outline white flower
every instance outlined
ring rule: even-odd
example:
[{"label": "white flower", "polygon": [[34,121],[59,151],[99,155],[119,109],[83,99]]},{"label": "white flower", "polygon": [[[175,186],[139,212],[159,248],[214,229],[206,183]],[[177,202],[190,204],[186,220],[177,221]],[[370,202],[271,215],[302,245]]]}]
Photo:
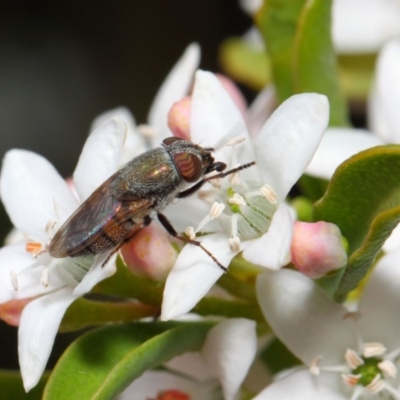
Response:
[{"label": "white flower", "polygon": [[[338,53],[343,54],[353,54],[376,53],[385,42],[400,35],[400,2],[397,0],[334,0],[332,3],[332,34],[334,45]],[[240,0],[240,4],[247,13],[253,15],[258,11],[262,4],[260,0]],[[260,45],[261,39],[260,34],[255,34],[255,28],[247,36],[252,44]]]},{"label": "white flower", "polygon": [[[392,143],[396,144],[400,143],[400,114],[397,107],[400,101],[400,40],[393,40],[385,45],[380,52],[377,63],[375,80],[369,100],[369,125],[371,132],[361,129],[339,128],[331,128],[327,130],[313,158],[306,171],[309,175],[329,180],[338,166],[348,158],[361,151],[377,146]],[[400,228],[396,228],[382,248],[386,251],[391,251],[400,245]]]},{"label": "white flower", "polygon": [[[357,315],[351,314],[342,306],[334,302],[312,281],[296,271],[284,270],[259,276],[257,283],[257,296],[263,312],[272,329],[282,342],[305,364],[309,367],[313,377],[314,384],[301,383],[298,371],[286,383],[284,378],[265,390],[265,399],[289,398],[287,392],[295,390],[300,398],[306,394],[312,398],[317,398],[314,391],[319,387],[334,394],[322,398],[350,398],[354,400],[361,398],[374,398],[375,392],[383,399],[400,399],[400,384],[397,370],[399,366],[400,344],[400,323],[398,317],[398,310],[400,306],[400,273],[398,262],[400,254],[400,248],[382,258],[376,266],[361,298]],[[267,397],[269,393],[275,393],[276,396]]]},{"label": "white flower", "polygon": [[[195,226],[204,215],[209,214],[200,225],[200,231],[215,232],[200,239],[202,243],[224,266],[228,266],[232,258],[240,251],[244,250],[243,255],[248,261],[264,267],[278,269],[288,261],[292,230],[292,217],[284,202],[286,195],[305,169],[319,143],[328,122],[329,113],[327,97],[316,94],[305,94],[294,96],[281,105],[268,120],[252,144],[241,114],[214,75],[200,70],[196,74],[191,111],[191,140],[205,147],[215,148],[215,160],[227,163],[229,168],[256,160],[256,165],[230,177],[204,186],[200,192],[168,208],[166,212],[172,222],[178,221],[177,228],[182,231],[189,226]],[[224,272],[201,249],[187,244],[182,251],[167,280],[163,298],[162,319],[170,319],[188,312]],[[197,231],[192,228],[187,231],[192,235]],[[218,202],[210,211],[210,203]]]},{"label": "white flower", "polygon": [[198,66],[200,58],[200,48],[198,44],[191,43],[165,79],[157,93],[150,108],[146,125],[136,125],[135,119],[127,108],[121,107],[108,111],[95,119],[92,125],[92,129],[100,122],[113,116],[118,116],[125,120],[128,126],[128,131],[127,138],[121,160],[122,165],[147,150],[160,146],[161,142],[172,133],[168,127],[168,113],[173,104],[181,99],[189,93],[193,80],[194,73]]},{"label": "white flower", "polygon": [[46,251],[52,236],[90,193],[117,170],[122,149],[126,134],[126,124],[118,117],[103,121],[87,139],[74,174],[74,182],[78,198],[72,193],[67,184],[50,163],[42,157],[32,152],[21,150],[11,150],[5,156],[1,173],[0,192],[3,203],[13,224],[24,237],[24,241],[3,247],[0,251],[0,304],[20,299],[34,298],[22,311],[19,328],[19,359],[24,386],[27,391],[36,385],[47,363],[60,322],[68,306],[76,299],[88,291],[99,281],[115,273],[115,256],[102,268],[106,255],[78,261],[71,259],[54,259]]},{"label": "white flower", "polygon": [[[254,321],[243,319],[228,319],[219,323],[210,330],[200,353],[187,353],[172,360],[164,365],[167,372],[149,371],[130,385],[119,398],[119,400],[136,398],[145,399],[156,399],[161,392],[179,392],[184,399],[184,395],[193,400],[209,400],[218,399],[233,400],[238,392],[241,385],[255,356],[257,347],[257,341],[255,329],[256,325]],[[222,388],[223,396],[219,387],[218,380]]]},{"label": "white flower", "polygon": [[376,69],[376,74],[372,92],[369,99],[369,109],[368,115],[370,132],[362,129],[340,128],[329,128],[306,171],[310,175],[326,179],[330,179],[338,166],[348,158],[361,151],[376,146],[393,143],[400,143],[400,117],[397,106],[400,100],[400,40],[393,40],[385,45],[379,53]]}]

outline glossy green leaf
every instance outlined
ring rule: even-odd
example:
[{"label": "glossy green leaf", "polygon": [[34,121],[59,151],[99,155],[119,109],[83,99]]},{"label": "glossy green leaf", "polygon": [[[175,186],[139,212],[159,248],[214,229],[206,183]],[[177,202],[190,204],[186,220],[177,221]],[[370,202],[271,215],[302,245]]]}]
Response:
[{"label": "glossy green leaf", "polygon": [[68,400],[72,399],[87,400],[112,399],[138,377],[147,370],[156,367],[172,358],[185,352],[199,350],[205,339],[206,335],[212,323],[138,323],[122,324],[103,327],[92,331],[78,338],[64,353],[60,359],[50,377],[43,396],[43,400]]},{"label": "glossy green leaf", "polygon": [[330,34],[331,30],[331,19],[330,15],[331,5],[331,0],[303,0],[299,1],[273,0],[265,0],[263,6],[257,16],[257,23],[262,34],[271,60],[273,80],[275,84],[280,103],[295,93],[310,92],[317,92],[327,95],[331,105],[330,124],[339,126],[348,124],[346,106],[339,84],[337,63]]},{"label": "glossy green leaf", "polygon": [[271,82],[271,69],[268,57],[265,51],[256,48],[245,41],[243,38],[230,38],[222,42],[219,51],[219,61],[224,71],[236,81],[246,85],[253,89],[259,91]]},{"label": "glossy green leaf", "polygon": [[16,371],[4,370],[0,370],[0,400],[41,400],[44,387],[47,380],[48,375],[49,374],[45,373],[40,380],[37,386],[28,393],[26,393],[23,387],[22,380],[20,373]]},{"label": "glossy green leaf", "polygon": [[100,325],[108,323],[125,322],[131,322],[146,317],[157,317],[160,313],[160,307],[148,305],[133,301],[114,301],[116,302],[91,300],[84,298],[80,298],[73,303],[68,309],[62,321],[60,328],[60,332],[65,332],[77,330],[92,326]]},{"label": "glossy green leaf", "polygon": [[336,171],[323,198],[314,205],[314,219],[332,222],[338,225],[349,244],[349,260],[335,292],[335,298],[339,301],[344,301],[348,293],[357,286],[373,264],[383,244],[400,220],[400,145],[391,145],[372,148],[357,154],[344,162]]}]

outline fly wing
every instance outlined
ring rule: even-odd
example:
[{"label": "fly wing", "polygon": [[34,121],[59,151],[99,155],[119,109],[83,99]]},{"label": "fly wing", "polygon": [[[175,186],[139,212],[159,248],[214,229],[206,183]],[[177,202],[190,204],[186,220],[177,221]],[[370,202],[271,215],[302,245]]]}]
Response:
[{"label": "fly wing", "polygon": [[[58,258],[78,256],[88,254],[96,254],[117,247],[134,228],[135,224],[132,218],[146,212],[152,205],[151,200],[141,199],[128,202],[117,199],[112,193],[109,188],[108,181],[97,189],[72,215],[57,232],[50,243],[49,252],[51,256]],[[139,230],[140,226],[136,224]]]}]

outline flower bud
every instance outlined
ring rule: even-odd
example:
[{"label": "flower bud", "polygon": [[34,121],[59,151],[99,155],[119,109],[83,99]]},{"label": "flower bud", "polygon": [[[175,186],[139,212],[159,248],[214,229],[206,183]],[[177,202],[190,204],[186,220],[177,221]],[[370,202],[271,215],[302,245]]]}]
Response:
[{"label": "flower bud", "polygon": [[339,229],[336,225],[322,221],[314,223],[308,223],[297,221],[294,225],[293,237],[291,247],[291,254],[292,262],[298,270],[307,276],[313,279],[319,278],[334,270],[336,270],[344,266],[347,261],[347,255],[342,242],[342,237]]},{"label": "flower bud", "polygon": [[169,241],[167,232],[157,224],[154,223],[143,229],[129,242],[121,248],[121,254],[125,263],[132,272],[142,276],[145,276],[156,281],[164,281],[168,275],[175,262],[177,257],[177,253]]},{"label": "flower bud", "polygon": [[175,137],[176,136],[186,140],[190,140],[190,122],[191,100],[191,96],[186,96],[181,100],[173,104],[168,114],[168,125]]}]

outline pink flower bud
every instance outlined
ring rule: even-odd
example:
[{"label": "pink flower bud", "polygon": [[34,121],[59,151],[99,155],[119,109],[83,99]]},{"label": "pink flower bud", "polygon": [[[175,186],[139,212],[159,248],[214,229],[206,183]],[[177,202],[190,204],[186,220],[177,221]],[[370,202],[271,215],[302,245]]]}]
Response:
[{"label": "pink flower bud", "polygon": [[347,255],[343,245],[340,230],[336,225],[322,221],[314,223],[308,223],[297,221],[294,225],[293,237],[291,247],[291,254],[292,262],[298,270],[310,278],[315,279],[322,277],[331,271],[336,270],[344,266],[347,261]]},{"label": "pink flower bud", "polygon": [[191,100],[191,96],[186,96],[181,100],[173,104],[168,114],[168,125],[175,137],[176,136],[186,140],[190,140],[190,122]]},{"label": "pink flower bud", "polygon": [[7,302],[0,305],[0,319],[4,321],[8,324],[12,326],[19,326],[20,319],[22,311],[26,304],[27,304],[35,298],[31,297],[29,298],[19,299],[15,300],[11,300]]},{"label": "pink flower bud", "polygon": [[129,242],[121,248],[121,254],[126,264],[132,272],[142,276],[146,276],[156,281],[164,281],[168,275],[175,262],[177,257],[177,253],[168,239],[168,233],[161,227],[154,223],[143,229]]}]

